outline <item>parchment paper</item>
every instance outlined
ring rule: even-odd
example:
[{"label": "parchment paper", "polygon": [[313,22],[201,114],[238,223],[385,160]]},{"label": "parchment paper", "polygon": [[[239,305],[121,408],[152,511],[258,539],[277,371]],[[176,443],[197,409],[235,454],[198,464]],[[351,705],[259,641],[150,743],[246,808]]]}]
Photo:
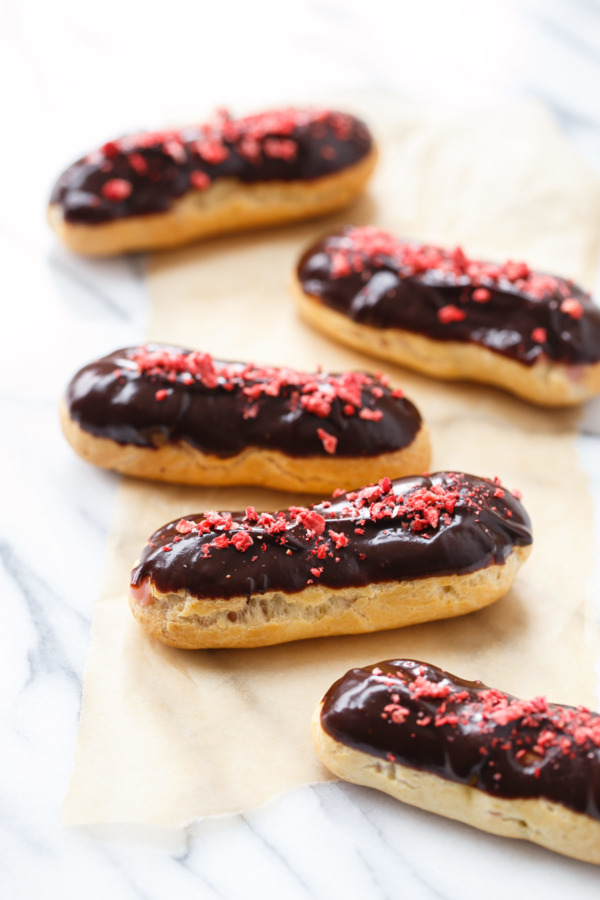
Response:
[{"label": "parchment paper", "polygon": [[594,665],[597,654],[597,631],[588,597],[593,555],[592,505],[574,447],[577,412],[538,410],[491,388],[434,382],[337,346],[300,322],[285,286],[298,251],[335,222],[379,223],[401,234],[452,244],[460,241],[468,252],[491,258],[510,256],[591,284],[597,257],[600,216],[600,189],[597,181],[536,105],[433,121],[387,97],[362,97],[351,105],[371,122],[380,142],[381,163],[372,188],[350,211],[327,220],[211,242],[153,257],[150,268],[150,338],[204,349],[225,358],[306,366],[385,368],[419,406],[430,427],[434,450],[433,469],[455,468],[500,478],[510,487],[520,487],[534,524],[535,546],[512,591],[492,607],[467,617],[372,635],[313,640],[254,650],[188,652],[167,648],[147,637],[130,615],[126,598],[130,570],[149,534],[168,519],[207,508],[280,507],[301,497],[254,489],[186,489],[123,480],[110,539],[105,585],[96,607],[73,776],[63,811],[69,824],[128,823],[179,826],[201,817],[246,810],[294,787],[329,777],[314,755],[308,734],[311,711],[329,685],[349,668],[403,655],[428,660],[467,678],[477,678],[525,697],[541,693],[557,701],[594,705]]}]

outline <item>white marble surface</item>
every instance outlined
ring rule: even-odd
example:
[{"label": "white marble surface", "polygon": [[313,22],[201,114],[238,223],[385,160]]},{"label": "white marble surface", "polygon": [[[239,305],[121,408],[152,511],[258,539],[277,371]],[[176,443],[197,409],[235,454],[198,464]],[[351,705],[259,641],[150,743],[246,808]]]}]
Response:
[{"label": "white marble surface", "polygon": [[[225,101],[241,109],[316,94],[321,85],[328,89],[377,86],[448,107],[480,104],[523,95],[540,97],[550,106],[568,135],[600,171],[600,4],[591,0],[530,0],[526,2],[343,2],[339,0],[206,4],[173,0],[165,8],[122,0],[89,5],[68,0],[5,0],[0,9],[3,193],[0,209],[0,252],[4,289],[1,366],[3,501],[0,508],[0,583],[2,602],[0,705],[0,897],[12,898],[165,898],[395,898],[460,900],[528,897],[542,890],[547,900],[571,894],[581,900],[599,897],[600,871],[531,846],[500,840],[410,809],[364,789],[334,784],[302,789],[251,814],[198,825],[184,834],[69,830],[60,825],[60,808],[70,773],[93,604],[103,567],[105,542],[118,480],[78,462],[60,437],[56,403],[71,372],[95,355],[140,339],[146,315],[143,258],[97,262],[78,260],[58,247],[44,224],[44,205],[53,178],[69,159],[110,135],[138,126],[185,118]],[[590,433],[581,439],[581,451],[600,508],[599,439]],[[586,418],[586,431],[598,431],[598,411]]]}]

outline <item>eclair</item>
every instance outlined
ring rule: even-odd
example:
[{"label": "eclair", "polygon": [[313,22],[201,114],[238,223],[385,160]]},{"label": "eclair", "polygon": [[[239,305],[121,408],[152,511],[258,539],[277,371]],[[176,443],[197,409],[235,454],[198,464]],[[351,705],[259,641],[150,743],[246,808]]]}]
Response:
[{"label": "eclair", "polygon": [[133,134],[109,141],[73,164],[59,177],[52,191],[48,213],[51,226],[71,251],[94,256],[170,247],[214,235],[266,226],[329,213],[351,203],[363,189],[376,162],[376,149],[366,124],[347,113],[322,109],[284,108],[236,119],[221,110],[209,122],[181,129]]},{"label": "eclair", "polygon": [[600,863],[600,716],[586,709],[550,703],[543,697],[525,701],[476,681],[466,681],[429,664],[403,658],[349,671],[328,690],[313,719],[314,744],[322,761],[336,775],[351,782],[376,788],[406,803],[445,816],[497,835],[528,840],[557,852],[591,863]]},{"label": "eclair", "polygon": [[134,615],[149,634],[166,644],[187,649],[221,647],[257,647],[305,638],[378,631],[464,614],[492,603],[509,590],[518,569],[529,553],[532,541],[529,518],[518,498],[495,482],[460,473],[448,472],[391,481],[387,476],[374,485],[342,494],[308,508],[295,506],[279,512],[259,513],[252,506],[239,513],[209,511],[171,522],[151,536],[131,574],[130,601]]},{"label": "eclair", "polygon": [[459,247],[453,250],[403,241],[377,227],[349,227],[320,239],[303,254],[292,282],[302,315],[315,327],[349,346],[438,378],[471,380],[498,386],[536,404],[549,406],[578,405],[600,392],[600,311],[587,294],[570,280],[532,271],[526,263],[509,261],[498,265],[467,258]]},{"label": "eclair", "polygon": [[88,462],[132,476],[191,485],[257,484],[279,489],[323,493],[330,492],[339,486],[376,480],[389,471],[394,478],[428,469],[430,453],[428,432],[416,407],[397,389],[391,388],[387,376],[348,371],[338,374],[301,372],[291,369],[215,360],[208,354],[162,344],[148,344],[116,351],[80,370],[69,383],[61,409],[63,431],[75,451]]}]

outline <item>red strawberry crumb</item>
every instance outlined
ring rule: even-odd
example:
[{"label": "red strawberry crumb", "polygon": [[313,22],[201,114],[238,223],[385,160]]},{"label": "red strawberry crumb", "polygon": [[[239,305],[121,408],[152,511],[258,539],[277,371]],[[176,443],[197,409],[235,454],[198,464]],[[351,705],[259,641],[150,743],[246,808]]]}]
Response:
[{"label": "red strawberry crumb", "polygon": [[380,410],[372,410],[366,407],[361,409],[359,413],[359,417],[364,420],[379,422],[383,417],[383,412]]},{"label": "red strawberry crumb", "polygon": [[[469,279],[473,290],[471,296],[475,302],[483,303],[491,301],[491,292],[488,287],[506,290],[506,281],[518,291],[540,299],[561,295],[566,298],[572,291],[571,283],[555,277],[532,272],[526,263],[510,260],[500,265],[468,258],[460,247],[449,250],[432,245],[405,243],[388,232],[372,226],[346,228],[342,237],[332,238],[328,251],[331,260],[335,256],[337,260],[332,272],[332,277],[345,277],[353,272],[360,272],[367,268],[378,267],[391,259],[404,277],[416,276],[429,271],[440,271],[448,284],[464,286],[465,277]],[[469,297],[467,285],[465,298]]]},{"label": "red strawberry crumb", "polygon": [[160,389],[155,392],[155,400],[159,402],[160,402],[164,401],[167,397],[169,393],[170,392],[166,389]]},{"label": "red strawberry crumb", "polygon": [[127,199],[131,195],[133,188],[130,182],[121,178],[114,178],[109,180],[102,186],[101,191],[102,195],[107,199],[117,202]]},{"label": "red strawberry crumb", "polygon": [[252,419],[258,417],[259,407],[258,403],[254,403],[244,409],[242,413],[242,416],[244,420]]},{"label": "red strawberry crumb", "polygon": [[315,576],[316,577],[320,577],[323,571],[323,567],[314,567],[310,569],[311,574]]},{"label": "red strawberry crumb", "polygon": [[402,724],[407,720],[410,710],[396,703],[386,704],[383,711],[388,714],[394,724]]},{"label": "red strawberry crumb", "polygon": [[254,542],[251,536],[245,531],[236,531],[231,539],[231,542],[236,549],[241,552],[245,552]]},{"label": "red strawberry crumb", "polygon": [[175,527],[177,532],[180,534],[188,534],[195,530],[196,530],[196,524],[193,522],[182,518]]},{"label": "red strawberry crumb", "polygon": [[331,269],[331,278],[339,278],[346,277],[352,273],[352,269],[348,260],[344,254],[334,252],[331,257],[330,265]]},{"label": "red strawberry crumb", "polygon": [[317,429],[317,434],[323,445],[325,452],[329,454],[335,454],[337,447],[338,439],[321,428]]},{"label": "red strawberry crumb", "polygon": [[563,300],[560,306],[560,311],[568,315],[577,321],[582,318],[584,314],[584,310],[582,304],[576,299],[572,297],[568,297]]},{"label": "red strawberry crumb", "polygon": [[111,159],[119,155],[120,152],[119,147],[117,142],[113,141],[109,141],[100,148],[105,157]]},{"label": "red strawberry crumb", "polygon": [[546,328],[538,327],[532,330],[531,336],[532,340],[538,343],[545,343],[547,340],[547,333]]},{"label": "red strawberry crumb", "polygon": [[334,160],[338,155],[336,150],[333,146],[329,145],[323,145],[320,149],[319,154],[320,152],[321,157],[329,161]]},{"label": "red strawberry crumb", "polygon": [[442,324],[447,324],[462,321],[466,318],[466,311],[457,308],[454,304],[449,304],[440,308],[437,313],[437,317]]},{"label": "red strawberry crumb", "polygon": [[181,164],[185,163],[187,158],[186,152],[179,138],[176,137],[170,140],[166,140],[163,144],[163,151],[170,156],[176,163]]},{"label": "red strawberry crumb", "polygon": [[294,159],[297,153],[297,145],[295,141],[287,139],[278,139],[272,138],[264,141],[264,152],[267,157],[284,159],[285,160],[290,160]]},{"label": "red strawberry crumb", "polygon": [[138,175],[143,176],[148,173],[148,164],[146,159],[139,152],[133,152],[128,155],[128,160],[131,166]]},{"label": "red strawberry crumb", "polygon": [[309,531],[313,532],[317,535],[322,535],[325,529],[326,525],[324,517],[314,511],[305,510],[298,514],[298,521]]},{"label": "red strawberry crumb", "polygon": [[345,534],[340,532],[336,532],[333,530],[329,530],[328,533],[332,541],[333,541],[337,550],[349,544],[349,538]]},{"label": "red strawberry crumb", "polygon": [[226,160],[230,156],[229,151],[225,145],[218,141],[198,141],[195,146],[196,152],[210,165],[218,165]]},{"label": "red strawberry crumb", "polygon": [[209,176],[204,172],[196,170],[191,172],[189,176],[190,184],[197,190],[204,190],[210,186],[211,180]]},{"label": "red strawberry crumb", "polygon": [[328,417],[331,412],[331,403],[326,397],[319,393],[315,393],[311,395],[305,395],[301,397],[301,406],[309,412],[323,418]]}]

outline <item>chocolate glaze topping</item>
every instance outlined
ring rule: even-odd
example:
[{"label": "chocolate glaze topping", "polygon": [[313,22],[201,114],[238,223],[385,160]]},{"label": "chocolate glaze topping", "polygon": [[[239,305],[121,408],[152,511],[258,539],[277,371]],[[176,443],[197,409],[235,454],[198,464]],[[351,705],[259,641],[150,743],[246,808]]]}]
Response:
[{"label": "chocolate glaze topping", "polygon": [[131,578],[132,587],[139,587],[147,577],[160,593],[185,591],[199,598],[225,598],[254,595],[276,590],[295,593],[314,583],[334,588],[360,587],[368,584],[472,572],[496,564],[503,564],[515,546],[530,544],[532,540],[528,515],[515,497],[496,483],[460,473],[438,473],[430,477],[384,478],[376,485],[349,492],[309,508],[293,507],[281,512],[257,514],[251,506],[243,514],[209,512],[168,524],[152,535]]},{"label": "chocolate glaze topping", "polygon": [[68,222],[92,225],[126,217],[167,211],[174,200],[191,190],[204,190],[217,178],[234,178],[245,183],[276,181],[311,180],[337,172],[362,160],[371,151],[372,139],[364,123],[345,113],[323,110],[281,109],[233,120],[226,111],[221,111],[209,122],[178,130],[130,135],[108,143],[71,165],[59,178],[53,189],[50,202],[62,206],[64,217]]},{"label": "chocolate glaze topping", "polygon": [[336,455],[342,457],[367,457],[398,450],[411,444],[422,424],[417,408],[398,391],[389,389],[386,377],[348,371],[340,375],[300,373],[293,370],[216,361],[209,355],[160,343],[117,351],[83,368],[70,382],[66,395],[70,415],[86,432],[124,444],[153,448],[169,443],[186,442],[203,452],[225,457],[236,455],[249,446],[275,449],[295,457]]},{"label": "chocolate glaze topping", "polygon": [[383,329],[401,329],[441,341],[474,342],[530,367],[541,357],[568,364],[586,364],[600,361],[600,310],[585,293],[572,282],[556,277],[532,272],[525,263],[508,262],[498,265],[467,259],[460,248],[450,251],[432,246],[407,243],[382,230],[369,226],[352,228],[324,237],[303,255],[298,267],[298,277],[305,293],[361,324]]},{"label": "chocolate glaze topping", "polygon": [[600,816],[600,716],[585,709],[548,703],[542,696],[526,702],[480,683],[462,680],[436,667],[411,660],[391,660],[370,667],[353,669],[331,687],[325,696],[321,717],[322,728],[335,740],[354,749],[478,789],[502,798],[544,798],[599,820]]}]

